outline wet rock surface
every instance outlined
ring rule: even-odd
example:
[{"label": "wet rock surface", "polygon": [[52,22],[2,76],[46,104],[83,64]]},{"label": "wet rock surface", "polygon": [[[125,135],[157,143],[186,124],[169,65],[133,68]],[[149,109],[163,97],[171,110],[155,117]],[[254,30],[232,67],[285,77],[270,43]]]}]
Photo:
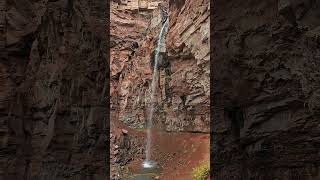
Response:
[{"label": "wet rock surface", "polygon": [[320,20],[319,16],[320,8],[319,1],[256,1],[252,0],[244,2],[236,1],[223,1],[217,0],[214,5],[211,37],[214,41],[211,61],[213,78],[212,88],[214,105],[212,110],[213,128],[213,179],[320,179],[319,162],[319,134],[320,136],[318,105],[318,95],[320,81],[319,76],[319,35]]},{"label": "wet rock surface", "polygon": [[0,122],[1,126],[0,133],[0,179],[10,180],[23,179],[39,180],[44,179],[56,179],[63,180],[92,178],[90,179],[105,180],[107,159],[101,156],[107,156],[106,150],[107,138],[107,101],[106,96],[109,90],[107,83],[108,65],[107,59],[106,20],[105,8],[109,4],[105,1],[85,1],[81,0],[71,1],[67,0],[51,1],[24,1],[7,1],[1,5],[1,13],[5,13],[1,18],[5,18],[6,23],[0,22],[3,29],[1,36],[1,43],[5,47],[1,50],[0,73]]}]

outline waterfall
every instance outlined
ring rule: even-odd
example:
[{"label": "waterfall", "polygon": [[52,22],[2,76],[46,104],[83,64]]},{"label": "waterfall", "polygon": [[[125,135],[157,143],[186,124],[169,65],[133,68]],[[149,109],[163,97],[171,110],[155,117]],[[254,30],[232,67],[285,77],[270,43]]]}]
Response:
[{"label": "waterfall", "polygon": [[157,47],[156,49],[154,62],[152,79],[151,88],[151,105],[148,118],[147,125],[147,138],[146,149],[145,154],[146,152],[146,158],[143,164],[144,167],[147,168],[153,167],[153,164],[151,160],[151,155],[152,131],[151,131],[153,124],[153,119],[155,107],[157,103],[156,100],[156,88],[158,80],[159,73],[158,70],[158,63],[159,55],[161,48],[161,47],[165,47],[165,35],[167,32],[169,19],[167,18],[164,23],[161,29],[160,33],[158,37]]}]

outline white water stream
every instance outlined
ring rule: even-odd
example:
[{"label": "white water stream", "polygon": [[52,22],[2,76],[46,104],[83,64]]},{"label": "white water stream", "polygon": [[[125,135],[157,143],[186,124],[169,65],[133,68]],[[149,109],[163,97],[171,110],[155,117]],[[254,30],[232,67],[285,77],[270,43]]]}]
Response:
[{"label": "white water stream", "polygon": [[151,160],[151,152],[152,136],[152,132],[151,130],[153,126],[153,119],[155,107],[157,104],[156,94],[156,90],[159,74],[158,69],[158,65],[159,55],[161,48],[165,47],[165,35],[168,31],[168,27],[169,19],[167,18],[162,27],[158,37],[158,41],[156,50],[155,55],[153,70],[152,80],[151,87],[151,105],[148,118],[147,125],[147,138],[146,149],[145,154],[146,152],[146,158],[144,162],[143,163],[143,167],[146,168],[150,168],[154,167],[155,163]]}]

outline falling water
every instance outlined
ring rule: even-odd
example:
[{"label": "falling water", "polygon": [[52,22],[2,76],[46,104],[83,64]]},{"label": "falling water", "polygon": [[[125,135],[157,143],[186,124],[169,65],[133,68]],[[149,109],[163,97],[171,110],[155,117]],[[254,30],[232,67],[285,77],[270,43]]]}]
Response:
[{"label": "falling water", "polygon": [[165,35],[168,29],[168,23],[169,19],[167,18],[162,27],[158,38],[157,48],[156,49],[154,63],[152,79],[151,88],[151,104],[147,125],[147,135],[146,154],[146,158],[143,164],[144,168],[151,168],[155,165],[154,164],[151,160],[151,133],[152,135],[151,129],[153,125],[153,120],[154,110],[156,103],[156,96],[155,98],[156,92],[156,85],[158,81],[158,64],[159,54],[161,49],[161,45],[165,47]]}]

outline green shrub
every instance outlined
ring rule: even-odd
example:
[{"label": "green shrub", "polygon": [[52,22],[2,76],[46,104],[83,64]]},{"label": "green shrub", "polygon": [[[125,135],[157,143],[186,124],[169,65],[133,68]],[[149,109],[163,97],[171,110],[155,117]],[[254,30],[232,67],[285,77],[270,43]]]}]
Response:
[{"label": "green shrub", "polygon": [[207,163],[200,165],[200,166],[193,169],[192,175],[194,180],[204,180],[209,176],[210,170],[210,164],[208,163]]}]

